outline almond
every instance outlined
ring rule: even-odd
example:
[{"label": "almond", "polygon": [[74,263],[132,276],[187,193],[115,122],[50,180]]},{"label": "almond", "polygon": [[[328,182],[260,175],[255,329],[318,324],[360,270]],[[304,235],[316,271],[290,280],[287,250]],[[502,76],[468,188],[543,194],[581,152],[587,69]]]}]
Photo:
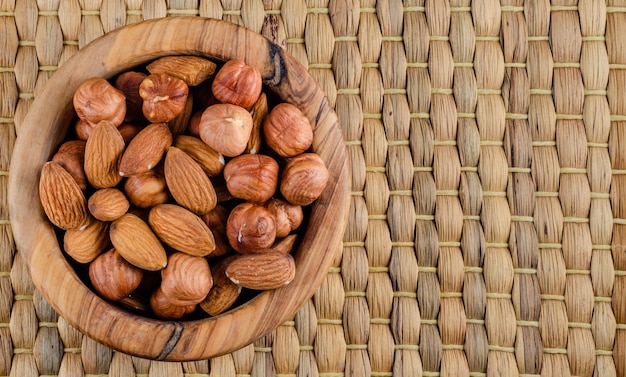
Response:
[{"label": "almond", "polygon": [[265,253],[255,254],[249,254],[238,256],[227,266],[225,272],[228,278],[237,285],[254,290],[262,290],[275,289],[287,285],[294,279],[296,267],[294,259],[290,254],[286,254],[276,251],[270,251]]},{"label": "almond", "polygon": [[297,238],[297,235],[293,234],[285,237],[276,242],[271,248],[273,251],[277,251],[283,253],[288,254],[292,252]]},{"label": "almond", "polygon": [[130,205],[129,202],[125,196],[120,190],[113,188],[108,188],[104,189],[100,189],[92,194],[88,201],[88,209],[95,218],[102,221],[112,221],[117,219],[123,215],[128,211]]},{"label": "almond", "polygon": [[213,284],[211,273],[207,260],[201,257],[191,256],[187,254],[178,252],[169,256],[167,267],[161,271],[162,280],[159,288],[170,303],[180,306],[184,306],[196,304],[202,302],[210,290]]},{"label": "almond", "polygon": [[82,190],[87,190],[87,179],[84,170],[85,141],[79,140],[71,140],[62,144],[52,158],[52,161],[55,161],[68,171],[76,181]]},{"label": "almond", "polygon": [[110,242],[108,235],[109,223],[104,222],[92,219],[84,229],[71,229],[66,231],[63,238],[63,246],[66,253],[75,260],[80,263],[89,263],[104,251],[109,246]]},{"label": "almond", "polygon": [[200,304],[201,308],[210,315],[215,316],[229,309],[235,302],[241,292],[241,287],[232,282],[225,274],[226,266],[235,258],[231,256],[211,266],[211,270],[213,281],[213,285],[207,296]]},{"label": "almond", "polygon": [[154,207],[150,210],[149,219],[149,223],[156,235],[165,243],[176,250],[195,256],[206,256],[212,253],[215,249],[215,242],[212,232],[202,219],[190,211],[182,207],[171,204],[162,204]]},{"label": "almond", "polygon": [[216,63],[203,58],[195,56],[167,56],[158,59],[151,63],[145,68],[151,73],[165,73],[178,78],[186,82],[190,86],[194,86],[198,85],[213,75],[216,70]]},{"label": "almond", "polygon": [[265,93],[261,93],[261,94],[251,109],[251,113],[253,121],[253,126],[246,150],[247,153],[253,154],[258,153],[261,147],[262,143],[262,128],[263,120],[267,115],[269,111],[267,101],[267,97]]},{"label": "almond", "polygon": [[130,142],[122,156],[118,173],[122,176],[131,176],[141,174],[149,171],[156,166],[172,143],[173,138],[169,128],[166,123],[155,123],[149,125],[139,132]]},{"label": "almond", "polygon": [[193,136],[185,135],[180,135],[175,138],[174,145],[182,150],[195,160],[201,167],[208,176],[215,176],[221,173],[224,168],[225,164],[224,156],[214,150],[201,140]]},{"label": "almond", "polygon": [[58,227],[65,230],[79,228],[86,226],[89,220],[86,202],[84,195],[78,184],[69,172],[56,162],[51,161],[43,165],[39,185],[39,192],[40,198],[44,211],[51,222]]},{"label": "almond", "polygon": [[198,163],[197,163],[187,154],[180,149],[175,147],[171,147],[166,154],[164,168],[165,179],[171,195],[178,204],[199,215],[205,214],[215,207],[217,203],[217,197],[215,191],[211,182]]},{"label": "almond", "polygon": [[157,237],[146,223],[137,216],[129,213],[127,213],[112,223],[109,231],[111,241],[115,249],[130,263],[140,268],[151,271],[162,270],[167,264],[167,257],[164,248]]},{"label": "almond", "polygon": [[86,143],[85,150],[84,170],[89,181],[95,188],[103,188],[112,187],[118,184],[122,178],[119,174],[119,166],[123,151],[125,146],[123,137],[115,126],[108,122],[102,121],[94,127]]}]

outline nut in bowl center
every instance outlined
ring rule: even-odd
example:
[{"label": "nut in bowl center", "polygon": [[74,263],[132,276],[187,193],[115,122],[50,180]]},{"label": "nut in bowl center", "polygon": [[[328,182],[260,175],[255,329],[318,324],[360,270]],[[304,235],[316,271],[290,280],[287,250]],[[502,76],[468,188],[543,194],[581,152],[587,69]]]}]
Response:
[{"label": "nut in bowl center", "polygon": [[[337,117],[317,83],[293,57],[261,36],[236,25],[197,16],[146,21],[111,32],[82,49],[56,72],[33,104],[16,142],[9,186],[12,224],[18,249],[24,254],[35,283],[49,302],[67,321],[89,336],[120,351],[142,357],[161,360],[198,360],[231,352],[246,345],[291,318],[320,285],[341,246],[349,206],[350,176],[345,144]],[[156,40],[149,35],[174,35],[183,37]]]}]

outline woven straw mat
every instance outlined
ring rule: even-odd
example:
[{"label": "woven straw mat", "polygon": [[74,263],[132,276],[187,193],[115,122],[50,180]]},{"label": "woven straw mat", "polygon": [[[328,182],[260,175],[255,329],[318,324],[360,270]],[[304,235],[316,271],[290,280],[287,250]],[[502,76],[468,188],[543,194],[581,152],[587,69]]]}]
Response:
[{"label": "woven straw mat", "polygon": [[[0,376],[227,376],[332,377],[355,376],[626,376],[626,199],[626,125],[626,38],[626,2],[617,0],[474,0],[347,0],[89,0],[0,0]],[[51,309],[32,284],[24,262],[14,245],[7,210],[7,185],[12,147],[33,98],[62,63],[92,39],[123,25],[154,18],[182,15],[208,16],[242,24],[275,40],[304,63],[326,92],[341,120],[353,172],[350,219],[335,263],[314,297],[289,321],[270,334],[237,352],[213,359],[186,363],[152,362],[109,350],[73,329]]]}]

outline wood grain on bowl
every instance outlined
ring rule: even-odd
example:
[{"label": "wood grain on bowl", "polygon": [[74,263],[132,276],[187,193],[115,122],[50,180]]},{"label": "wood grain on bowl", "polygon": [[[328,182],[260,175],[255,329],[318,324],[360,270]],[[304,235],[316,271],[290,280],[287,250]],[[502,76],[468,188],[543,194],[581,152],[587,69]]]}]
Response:
[{"label": "wood grain on bowl", "polygon": [[[19,133],[12,158],[9,192],[10,214],[16,245],[27,261],[35,284],[55,309],[71,324],[94,339],[123,352],[146,358],[171,361],[204,359],[227,353],[245,346],[292,317],[302,304],[314,294],[332,263],[340,246],[347,219],[351,181],[345,145],[338,120],[323,92],[304,67],[282,49],[259,35],[241,27],[221,21],[196,17],[175,17],[144,22],[113,31],[91,43],[62,65],[35,99]],[[41,168],[64,139],[73,115],[72,95],[80,83],[91,77],[109,78],[159,57],[170,55],[197,55],[223,61],[238,59],[258,68],[265,84],[285,102],[289,102],[299,108],[312,124],[314,131],[313,150],[320,155],[329,171],[329,183],[311,209],[308,226],[294,255],[298,273],[289,285],[273,291],[263,292],[243,305],[214,317],[191,321],[169,321],[147,318],[113,305],[100,298],[83,283],[62,253],[52,225],[47,219],[38,198],[38,185]]]}]

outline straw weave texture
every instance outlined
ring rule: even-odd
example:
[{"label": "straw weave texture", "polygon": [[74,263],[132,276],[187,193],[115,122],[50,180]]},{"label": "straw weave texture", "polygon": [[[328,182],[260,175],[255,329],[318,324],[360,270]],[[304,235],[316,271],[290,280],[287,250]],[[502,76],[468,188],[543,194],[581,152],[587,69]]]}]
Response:
[{"label": "straw weave texture", "polygon": [[[618,0],[377,0],[0,0],[0,376],[175,376],[198,377],[237,376],[319,377],[452,376],[626,376],[626,61],[626,2]],[[34,287],[19,251],[15,250],[7,210],[7,185],[12,147],[33,98],[61,64],[89,41],[118,27],[146,19],[179,15],[195,15],[225,19],[266,35],[297,57],[323,86],[342,123],[353,173],[350,217],[341,251],[316,295],[294,317],[271,334],[232,354],[193,363],[153,362],[114,352],[77,332],[52,310]]]}]

